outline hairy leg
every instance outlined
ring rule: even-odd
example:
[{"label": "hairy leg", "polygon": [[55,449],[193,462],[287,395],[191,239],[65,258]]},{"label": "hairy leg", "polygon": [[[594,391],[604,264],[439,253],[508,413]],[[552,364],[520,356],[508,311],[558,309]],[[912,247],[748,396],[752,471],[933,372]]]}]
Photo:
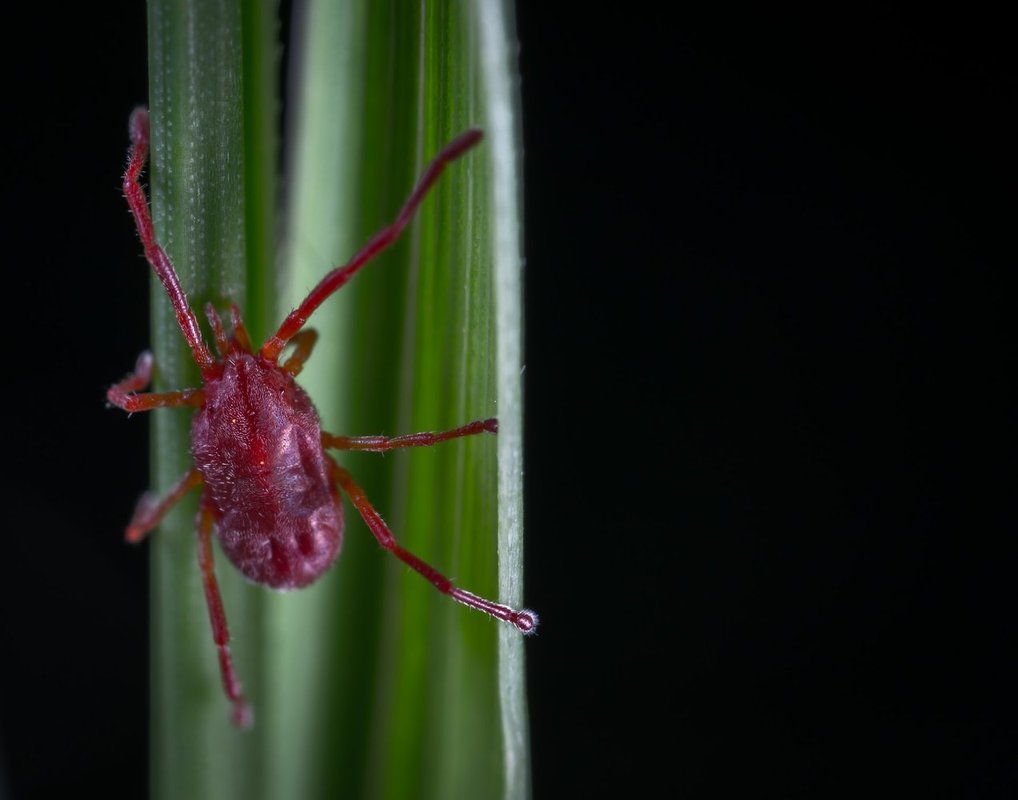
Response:
[{"label": "hairy leg", "polygon": [[461,134],[443,148],[434,158],[425,170],[417,185],[393,222],[374,235],[362,249],[346,264],[336,268],[327,274],[296,309],[289,314],[275,334],[264,343],[260,354],[271,361],[276,360],[285,345],[304,325],[310,316],[324,300],[344,285],[364,266],[398,239],[426,195],[449,163],[461,156],[480,141],[483,135],[479,129],[472,129]]},{"label": "hairy leg", "polygon": [[139,356],[134,371],[107,391],[108,402],[128,412],[148,411],[156,408],[185,406],[200,407],[204,401],[204,393],[202,389],[188,389],[163,393],[147,393],[137,394],[138,390],[146,388],[151,380],[153,360],[151,352],[145,351]]},{"label": "hairy leg", "polygon": [[510,623],[525,634],[534,633],[539,621],[535,613],[526,609],[518,610],[480,597],[457,587],[450,580],[424,561],[400,546],[384,521],[367,499],[362,489],[353,480],[349,472],[343,468],[333,464],[335,480],[349,497],[381,546],[423,576],[441,592],[469,607]]},{"label": "hairy leg", "polygon": [[149,114],[146,108],[136,108],[130,117],[129,128],[131,143],[128,166],[123,177],[123,189],[144,247],[145,256],[163,285],[174,309],[177,321],[200,370],[205,374],[215,366],[215,360],[202,340],[197,320],[194,313],[190,308],[178,277],[168,256],[156,240],[148,202],[139,180],[140,176],[148,157],[149,143]]},{"label": "hairy leg", "polygon": [[373,452],[384,452],[395,449],[414,447],[429,446],[452,439],[483,433],[497,433],[498,427],[496,418],[479,420],[451,430],[438,432],[425,432],[402,435],[394,437],[376,436],[345,437],[323,432],[322,437],[323,446],[334,449]]},{"label": "hairy leg", "polygon": [[147,533],[156,528],[169,510],[181,500],[188,491],[202,483],[203,479],[197,469],[192,468],[167,492],[161,497],[146,492],[140,499],[125,533],[126,541],[134,543],[141,541]]},{"label": "hairy leg", "polygon": [[241,687],[234,670],[229,644],[230,637],[223,605],[214,568],[211,536],[214,522],[211,510],[207,504],[203,495],[197,526],[197,542],[198,558],[214,641],[217,649],[223,685],[226,695],[233,705],[231,720],[237,727],[248,728],[253,722],[253,714],[250,704],[243,694]]}]

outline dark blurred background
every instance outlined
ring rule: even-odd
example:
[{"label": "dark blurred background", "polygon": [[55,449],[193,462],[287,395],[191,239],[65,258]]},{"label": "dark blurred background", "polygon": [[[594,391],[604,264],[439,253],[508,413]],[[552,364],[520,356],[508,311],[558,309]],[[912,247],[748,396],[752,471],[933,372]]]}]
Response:
[{"label": "dark blurred background", "polygon": [[[907,796],[1014,797],[1018,789],[1016,529],[1013,496],[1014,405],[1015,73],[1012,37],[1004,21],[963,12],[827,11],[810,16],[637,16],[523,2],[518,10],[526,156],[527,308],[527,604],[542,612],[542,632],[528,643],[535,796],[797,796],[897,791]],[[0,583],[0,765],[12,798],[96,789],[109,798],[146,793],[147,553],[121,544],[120,531],[148,465],[145,432],[104,408],[103,394],[148,341],[147,272],[138,268],[139,248],[118,187],[128,111],[146,96],[145,16],[141,2],[115,10],[22,8],[5,21],[9,37],[28,52],[4,51],[5,312],[3,577]]]}]

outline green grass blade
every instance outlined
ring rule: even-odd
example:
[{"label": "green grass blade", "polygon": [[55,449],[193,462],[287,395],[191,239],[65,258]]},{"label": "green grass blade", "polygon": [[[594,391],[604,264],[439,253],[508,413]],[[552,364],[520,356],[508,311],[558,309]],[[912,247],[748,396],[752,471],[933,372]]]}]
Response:
[{"label": "green grass blade", "polygon": [[[301,54],[288,226],[289,302],[294,305],[330,265],[341,262],[394,215],[429,157],[455,134],[474,124],[488,129],[483,145],[450,168],[402,241],[318,312],[312,322],[324,336],[302,378],[330,430],[351,434],[438,429],[498,413],[501,435],[451,443],[427,452],[342,457],[405,545],[477,593],[518,603],[520,591],[520,249],[515,66],[505,8],[499,3],[405,4],[396,16],[376,4],[311,2]],[[277,668],[295,676],[307,694],[277,698],[274,745],[301,753],[281,763],[275,786],[297,786],[304,797],[526,797],[529,787],[522,648],[519,634],[454,604],[378,548],[360,521],[351,518],[342,560],[321,584],[273,611]],[[312,719],[313,741],[297,738]]]},{"label": "green grass blade", "polygon": [[[204,303],[211,300],[221,309],[232,299],[241,304],[253,333],[263,334],[271,263],[276,163],[260,156],[273,151],[276,65],[275,22],[271,4],[152,0],[149,5],[150,97],[152,127],[151,192],[156,233],[173,261],[198,316]],[[194,520],[195,496],[173,511],[152,538],[152,795],[160,798],[258,797],[258,773],[249,766],[260,762],[261,742],[257,734],[240,736],[229,726],[195,554]],[[220,558],[219,575],[234,640],[234,650],[240,674],[258,701],[260,640],[259,609],[266,600],[263,591],[247,585]],[[153,283],[153,344],[157,362],[156,385],[160,390],[199,385],[199,379],[163,290]],[[180,409],[153,413],[153,489],[164,490],[190,466],[188,439],[190,414]]]},{"label": "green grass blade", "polygon": [[[499,564],[499,593],[503,601],[518,608],[523,602],[523,427],[522,388],[523,353],[522,308],[522,186],[520,102],[512,4],[494,0],[484,0],[478,6],[477,22],[481,56],[480,63],[490,152],[491,178],[489,199],[492,227],[490,235],[496,300],[497,394],[500,422],[498,450]],[[519,800],[530,796],[529,740],[523,639],[506,627],[499,630],[499,687],[504,759],[504,797]]]}]

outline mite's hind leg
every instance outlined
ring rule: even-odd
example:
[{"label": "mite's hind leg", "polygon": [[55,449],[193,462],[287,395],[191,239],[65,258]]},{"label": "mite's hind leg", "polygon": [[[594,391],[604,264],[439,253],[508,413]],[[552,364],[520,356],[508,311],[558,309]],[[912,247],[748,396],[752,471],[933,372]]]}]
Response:
[{"label": "mite's hind leg", "polygon": [[153,357],[150,351],[145,351],[138,358],[134,371],[109,389],[107,393],[108,402],[128,412],[148,411],[156,408],[185,406],[200,407],[204,402],[204,393],[202,389],[186,389],[172,392],[135,394],[140,390],[146,388],[151,380]]},{"label": "mite's hind leg", "polygon": [[446,431],[408,434],[394,437],[376,436],[344,437],[322,432],[322,442],[325,447],[343,450],[374,452],[383,452],[394,449],[425,446],[429,446],[452,439],[483,433],[497,433],[498,427],[497,419],[492,418],[472,422],[458,428]]},{"label": "mite's hind leg", "polygon": [[211,535],[214,522],[212,512],[203,493],[197,523],[197,546],[198,558],[214,641],[216,645],[224,690],[232,704],[231,721],[237,726],[243,728],[250,727],[253,721],[253,713],[250,705],[243,693],[234,671],[229,645],[229,630],[214,568]]},{"label": "mite's hind leg", "polygon": [[160,497],[150,493],[146,493],[140,498],[125,534],[126,540],[133,543],[141,541],[147,533],[157,527],[168,511],[191,489],[201,484],[203,479],[197,469],[191,468],[167,493]]},{"label": "mite's hind leg", "polygon": [[441,592],[467,606],[514,625],[517,629],[526,634],[534,632],[538,622],[537,614],[528,610],[516,610],[509,607],[480,597],[457,587],[446,577],[422,560],[399,545],[384,521],[370,503],[361,488],[355,483],[347,470],[333,463],[333,474],[336,481],[349,497],[381,546],[423,576]]}]

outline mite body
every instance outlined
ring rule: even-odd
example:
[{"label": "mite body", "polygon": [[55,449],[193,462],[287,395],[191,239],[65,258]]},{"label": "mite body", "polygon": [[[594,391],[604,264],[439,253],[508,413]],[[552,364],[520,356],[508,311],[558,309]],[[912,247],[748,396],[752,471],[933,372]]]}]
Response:
[{"label": "mite body", "polygon": [[334,476],[336,465],[323,450],[319,418],[308,396],[285,371],[250,354],[236,352],[226,357],[222,377],[205,388],[205,404],[196,412],[192,425],[192,456],[205,485],[204,491],[224,553],[247,578],[275,589],[303,588],[324,573],[340,553],[343,530],[343,512]]},{"label": "mite body", "polygon": [[[443,169],[479,142],[481,131],[471,130],[454,139],[433,159],[394,222],[375,235],[348,263],[330,271],[257,352],[252,347],[238,308],[232,305],[229,335],[217,311],[210,304],[204,309],[213,333],[218,359],[207,347],[170,259],[155,238],[148,203],[139,181],[149,151],[148,111],[137,108],[130,120],[131,147],[123,187],[149,262],[164,287],[202,377],[202,387],[162,393],[144,393],[154,368],[151,353],[142,353],[133,372],[106,392],[109,402],[131,413],[163,407],[193,407],[191,450],[195,465],[163,497],[143,496],[125,533],[128,541],[139,542],[189,490],[201,486],[197,527],[197,555],[225,692],[232,703],[232,721],[241,726],[251,725],[252,712],[234,672],[227,624],[213,564],[212,535],[214,530],[228,559],[251,581],[279,590],[300,589],[322,576],[340,553],[344,526],[341,490],[349,498],[381,546],[458,602],[511,624],[525,634],[535,631],[538,616],[479,597],[453,585],[449,579],[401,546],[353,478],[325,452],[326,448],[377,452],[435,444],[459,437],[498,432],[495,419],[479,420],[448,431],[391,437],[375,436],[347,437],[323,432],[313,402],[294,380],[311,354],[317,335],[304,325],[318,306],[398,237]],[[293,353],[281,364],[280,357],[289,344]]]}]

